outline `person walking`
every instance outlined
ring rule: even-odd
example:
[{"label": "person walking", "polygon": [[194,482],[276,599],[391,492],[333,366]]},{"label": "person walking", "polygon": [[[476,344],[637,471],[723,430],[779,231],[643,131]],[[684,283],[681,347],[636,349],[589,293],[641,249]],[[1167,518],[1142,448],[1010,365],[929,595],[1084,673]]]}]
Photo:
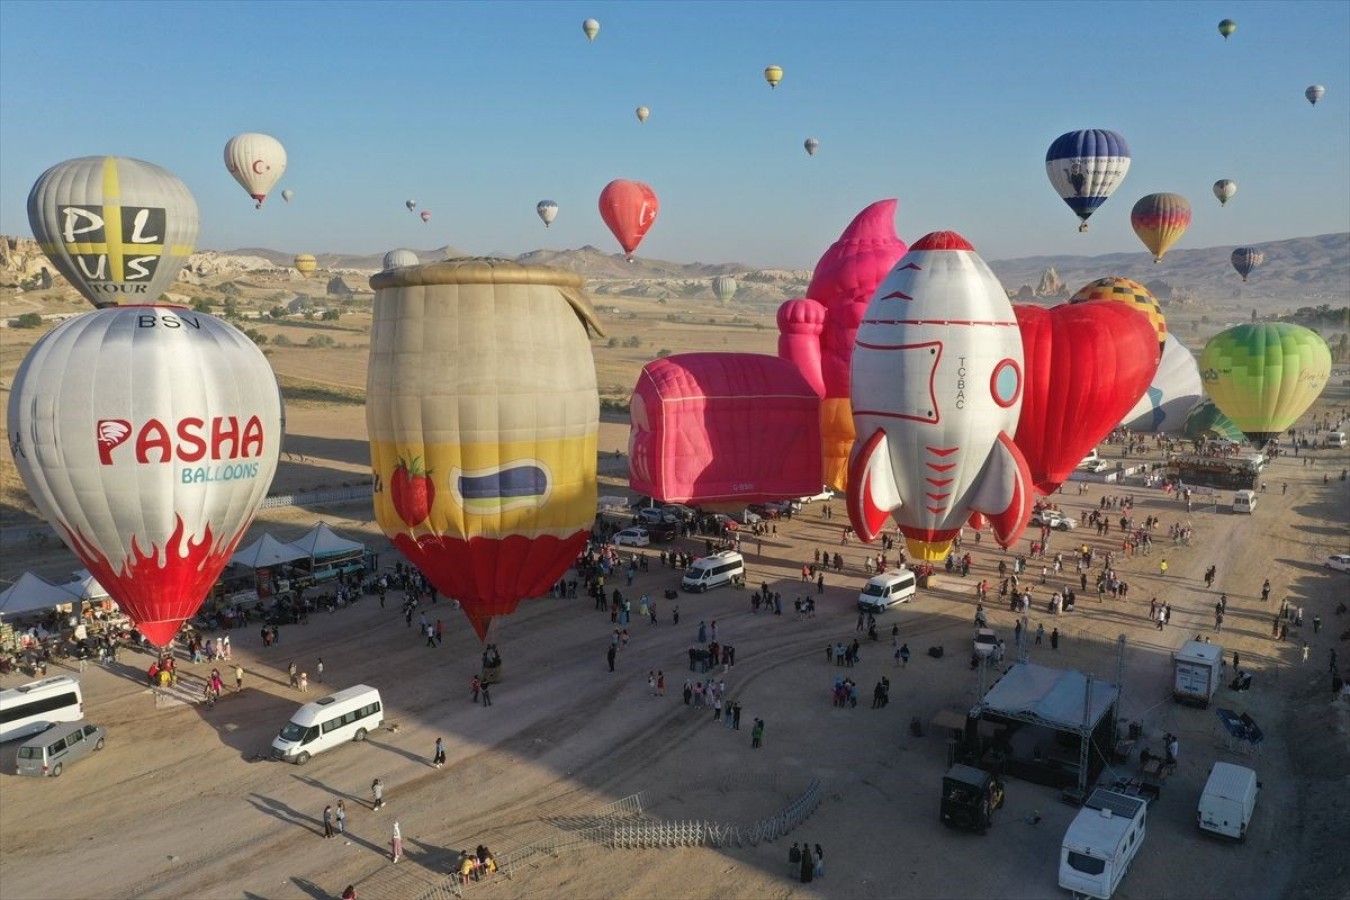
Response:
[{"label": "person walking", "polygon": [[446,759],[446,755],[443,740],[440,736],[435,740],[435,744],[432,764],[438,769],[442,767]]},{"label": "person walking", "polygon": [[373,799],[372,810],[380,810],[384,805],[384,785],[381,779],[375,778],[372,782],[371,788]]},{"label": "person walking", "polygon": [[656,692],[658,697],[664,697],[665,679],[663,671],[658,670],[656,682]]},{"label": "person walking", "polygon": [[482,683],[479,675],[475,673],[471,680],[471,687],[472,695],[471,702],[477,705],[482,688]]},{"label": "person walking", "polygon": [[615,645],[611,644],[608,649],[607,656],[608,669],[612,674],[615,670],[615,662],[617,653],[617,649]]},{"label": "person walking", "polygon": [[1159,569],[1160,577],[1166,576],[1168,571],[1168,563],[1165,558],[1160,561],[1159,565]]},{"label": "person walking", "polygon": [[756,749],[761,748],[764,729],[764,721],[759,718],[755,718],[752,730],[752,749]]},{"label": "person walking", "polygon": [[298,687],[301,692],[307,692],[308,688],[308,674],[303,672],[299,674]]},{"label": "person walking", "polygon": [[911,651],[908,647],[907,643],[903,643],[899,650],[902,669],[906,668],[911,655]]},{"label": "person walking", "polygon": [[1059,632],[1056,626],[1052,631],[1050,637],[1050,644],[1053,650],[1057,650],[1059,642]]},{"label": "person walking", "polygon": [[240,693],[242,691],[242,687],[244,671],[241,665],[237,664],[234,667],[234,674],[236,685],[236,693]]},{"label": "person walking", "polygon": [[797,842],[794,842],[788,853],[789,871],[794,878],[799,877],[801,861],[801,851]]},{"label": "person walking", "polygon": [[486,682],[482,684],[482,704],[484,707],[488,707],[492,705],[489,688],[489,686]]},{"label": "person walking", "polygon": [[296,663],[292,660],[288,666],[289,686],[292,688],[298,688],[298,669]]},{"label": "person walking", "polygon": [[1043,623],[1038,623],[1038,627],[1036,633],[1034,641],[1034,645],[1038,646],[1042,645],[1045,632],[1043,625]]},{"label": "person walking", "polygon": [[401,860],[403,855],[402,850],[402,840],[399,822],[395,821],[393,825],[391,844],[392,861],[396,863]]},{"label": "person walking", "polygon": [[322,684],[324,680],[323,676],[324,670],[324,666],[322,658],[318,658],[316,665],[316,682]]},{"label": "person walking", "polygon": [[337,803],[336,812],[336,830],[339,835],[345,835],[346,808],[345,808],[345,800],[339,799]]},{"label": "person walking", "polygon": [[824,879],[825,873],[823,858],[823,850],[819,843],[814,844],[815,858],[815,869],[814,876],[818,879]]},{"label": "person walking", "polygon": [[331,805],[326,805],[322,815],[324,832],[322,836],[326,839],[334,837],[333,818],[333,809]]}]

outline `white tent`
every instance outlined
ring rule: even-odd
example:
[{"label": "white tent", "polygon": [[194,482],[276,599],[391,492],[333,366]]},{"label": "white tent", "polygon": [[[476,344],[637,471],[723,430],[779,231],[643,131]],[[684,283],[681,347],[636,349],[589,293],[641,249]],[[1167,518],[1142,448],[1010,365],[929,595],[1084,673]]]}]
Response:
[{"label": "white tent", "polygon": [[326,523],[320,522],[311,530],[290,545],[301,552],[301,556],[316,559],[354,551],[364,550],[365,544],[347,539],[334,532]]},{"label": "white tent", "polygon": [[75,594],[61,586],[56,585],[30,572],[25,572],[12,586],[0,593],[0,615],[14,615],[51,608],[59,605],[73,603],[78,600]]},{"label": "white tent", "polygon": [[981,705],[984,711],[1061,730],[1090,731],[1119,698],[1119,687],[1077,671],[1054,669],[1026,662],[1014,664],[995,686],[987,692]]},{"label": "white tent", "polygon": [[250,568],[256,569],[310,557],[311,553],[292,544],[285,544],[278,541],[269,534],[265,533],[262,537],[246,547],[236,551],[231,558],[231,564],[241,564]]},{"label": "white tent", "polygon": [[88,569],[81,569],[74,573],[71,580],[59,585],[83,601],[98,601],[110,598],[110,594],[92,574]]}]

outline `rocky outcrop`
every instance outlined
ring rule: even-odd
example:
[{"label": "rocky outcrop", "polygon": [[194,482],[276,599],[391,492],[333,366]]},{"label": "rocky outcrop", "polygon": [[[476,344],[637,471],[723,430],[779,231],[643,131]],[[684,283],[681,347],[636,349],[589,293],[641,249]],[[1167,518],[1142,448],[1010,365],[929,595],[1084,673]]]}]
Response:
[{"label": "rocky outcrop", "polygon": [[29,239],[9,237],[0,237],[0,286],[9,287],[18,287],[25,284],[47,288],[52,286],[55,273],[36,241]]},{"label": "rocky outcrop", "polygon": [[1066,286],[1053,266],[1043,271],[1035,292],[1036,296],[1043,298],[1057,298],[1067,294]]},{"label": "rocky outcrop", "polygon": [[326,288],[326,294],[330,296],[352,296],[355,292],[346,282],[341,275],[336,275],[328,281]]}]

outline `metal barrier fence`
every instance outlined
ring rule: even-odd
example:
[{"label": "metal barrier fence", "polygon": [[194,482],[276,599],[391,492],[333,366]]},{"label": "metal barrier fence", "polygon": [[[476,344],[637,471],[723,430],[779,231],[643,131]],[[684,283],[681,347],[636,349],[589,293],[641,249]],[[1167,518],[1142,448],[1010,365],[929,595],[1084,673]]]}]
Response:
[{"label": "metal barrier fence", "polygon": [[266,497],[260,504],[260,509],[267,509],[300,505],[311,506],[367,500],[373,495],[373,486],[365,485],[322,491],[316,491],[299,494],[280,494]]},{"label": "metal barrier fence", "polygon": [[806,790],[779,813],[746,826],[695,821],[645,822],[615,825],[610,846],[616,849],[636,849],[699,846],[705,845],[717,848],[743,845],[743,840],[756,847],[761,841],[770,842],[789,833],[818,807],[821,799],[819,781],[813,781]]}]

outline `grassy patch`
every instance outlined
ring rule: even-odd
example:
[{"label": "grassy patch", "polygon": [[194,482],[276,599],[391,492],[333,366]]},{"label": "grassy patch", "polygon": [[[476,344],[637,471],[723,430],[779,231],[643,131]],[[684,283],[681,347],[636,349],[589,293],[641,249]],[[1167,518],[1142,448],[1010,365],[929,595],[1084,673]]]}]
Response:
[{"label": "grassy patch", "polygon": [[363,406],[365,402],[364,389],[309,381],[288,376],[279,376],[278,381],[282,396],[287,403],[333,404]]}]

